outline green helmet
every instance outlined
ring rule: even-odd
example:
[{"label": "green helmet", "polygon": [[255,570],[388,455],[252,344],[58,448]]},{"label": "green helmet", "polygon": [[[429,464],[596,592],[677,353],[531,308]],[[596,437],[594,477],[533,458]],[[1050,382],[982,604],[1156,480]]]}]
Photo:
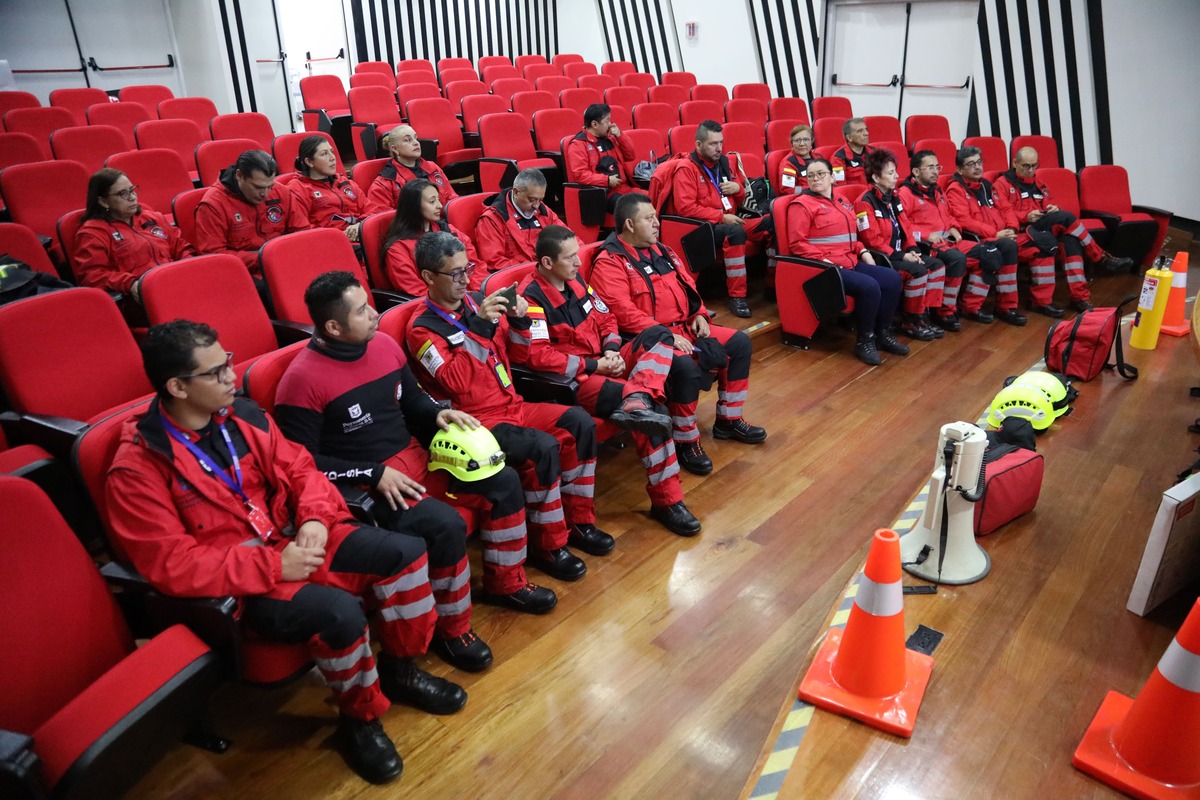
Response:
[{"label": "green helmet", "polygon": [[469,482],[485,479],[501,471],[505,465],[505,454],[492,433],[486,428],[481,426],[474,429],[464,429],[455,424],[436,433],[430,445],[429,468],[446,470],[462,481]]},{"label": "green helmet", "polygon": [[1055,373],[1036,371],[1029,371],[1006,381],[1006,385],[1024,386],[1037,389],[1043,392],[1051,402],[1053,413],[1055,419],[1071,412],[1070,402],[1077,396],[1077,392],[1069,386],[1069,381],[1064,381],[1061,376]]},{"label": "green helmet", "polygon": [[1020,386],[1014,384],[1006,387],[997,394],[991,404],[987,421],[990,426],[999,428],[1007,417],[1013,416],[1027,419],[1035,430],[1046,430],[1056,418],[1051,401],[1041,389],[1028,386]]}]

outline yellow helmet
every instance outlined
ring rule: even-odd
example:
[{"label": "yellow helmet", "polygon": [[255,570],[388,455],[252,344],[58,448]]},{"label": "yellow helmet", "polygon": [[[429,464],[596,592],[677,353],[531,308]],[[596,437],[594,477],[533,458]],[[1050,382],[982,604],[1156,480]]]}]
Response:
[{"label": "yellow helmet", "polygon": [[435,434],[430,445],[429,468],[446,470],[462,481],[469,482],[481,480],[500,472],[505,467],[505,454],[492,433],[485,427],[466,429],[454,424],[448,428],[440,430]]},{"label": "yellow helmet", "polygon": [[1035,430],[1045,430],[1051,425],[1055,418],[1053,406],[1048,396],[1040,389],[1028,386],[1014,385],[1006,386],[997,394],[991,404],[987,421],[990,426],[999,428],[1007,417],[1013,416],[1027,419]]},{"label": "yellow helmet", "polygon": [[1024,386],[1037,389],[1043,392],[1051,402],[1054,419],[1071,412],[1070,402],[1077,396],[1077,392],[1070,387],[1069,379],[1065,381],[1056,373],[1037,371],[1028,371],[1006,382],[1006,385]]}]

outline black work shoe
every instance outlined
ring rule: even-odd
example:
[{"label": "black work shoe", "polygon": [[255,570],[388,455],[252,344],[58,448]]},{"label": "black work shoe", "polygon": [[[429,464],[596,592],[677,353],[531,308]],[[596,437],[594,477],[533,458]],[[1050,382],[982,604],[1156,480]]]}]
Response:
[{"label": "black work shoe", "polygon": [[961,332],[961,324],[955,314],[944,315],[934,314],[933,317],[933,323],[938,327],[946,331],[953,332]]},{"label": "black work shoe", "polygon": [[565,546],[557,549],[544,551],[531,549],[526,563],[557,579],[565,581],[577,581],[586,574],[587,567],[584,561],[570,552]]},{"label": "black work shoe", "polygon": [[717,420],[714,425],[712,431],[714,438],[719,440],[732,439],[742,443],[755,444],[764,442],[767,437],[767,433],[764,428],[750,425],[741,418],[733,420]]},{"label": "black work shoe", "polygon": [[341,715],[332,740],[350,768],[363,779],[373,784],[386,784],[399,777],[403,769],[403,763],[393,743],[385,733],[379,720],[362,720]]},{"label": "black work shoe", "polygon": [[683,443],[675,442],[677,460],[682,467],[689,472],[696,475],[706,475],[711,473],[713,469],[713,463],[707,455],[699,441]]},{"label": "black work shoe", "polygon": [[613,537],[590,523],[574,523],[569,525],[569,530],[567,542],[569,546],[595,556],[603,556],[609,554],[615,548],[615,541]]},{"label": "black work shoe", "polygon": [[876,333],[875,338],[875,343],[877,348],[891,354],[905,356],[910,353],[910,348],[895,338],[893,334],[886,332]]},{"label": "black work shoe", "polygon": [[1094,308],[1088,300],[1073,300],[1071,303],[1071,308],[1075,311],[1080,313],[1092,310]]},{"label": "black work shoe", "polygon": [[496,605],[531,614],[546,614],[557,606],[557,596],[550,588],[540,587],[532,583],[528,583],[513,593],[503,595],[484,592],[479,594],[478,598],[480,602]]},{"label": "black work shoe", "polygon": [[906,336],[913,339],[921,341],[931,341],[937,338],[935,331],[925,323],[922,317],[915,315],[905,315],[899,326],[899,331]]},{"label": "black work shoe", "polygon": [[981,310],[977,312],[967,312],[963,313],[963,318],[982,324],[991,324],[996,317],[991,313]]},{"label": "black work shoe", "polygon": [[683,501],[668,505],[652,505],[650,511],[651,518],[657,521],[673,533],[682,536],[688,537],[696,535],[701,531],[702,525],[687,508]]},{"label": "black work shoe", "polygon": [[752,316],[751,310],[745,297],[731,297],[727,300],[731,312],[734,316],[742,318],[748,318]]},{"label": "black work shoe", "polygon": [[876,345],[875,334],[871,333],[860,336],[855,344],[854,354],[860,361],[869,366],[877,366],[881,364],[882,360],[878,352]]},{"label": "black work shoe", "polygon": [[1036,313],[1052,318],[1062,318],[1064,315],[1064,310],[1056,306],[1049,304],[1044,305],[1034,305],[1030,306],[1030,310]]},{"label": "black work shoe", "polygon": [[1119,257],[1107,252],[1105,252],[1097,265],[1102,269],[1110,274],[1115,274],[1121,272],[1133,271],[1134,263],[1133,259],[1128,257]]},{"label": "black work shoe", "polygon": [[467,694],[461,686],[442,678],[434,676],[419,668],[411,658],[396,658],[381,654],[378,662],[380,687],[385,696],[393,702],[412,706],[427,713],[443,715],[455,713],[463,708],[467,700]]},{"label": "black work shoe", "polygon": [[670,416],[657,411],[650,395],[644,392],[637,392],[625,397],[619,407],[609,415],[609,420],[623,429],[635,431],[650,436],[668,437],[673,426]]},{"label": "black work shoe", "polygon": [[998,310],[994,317],[1008,324],[1016,326],[1025,326],[1028,321],[1026,316],[1020,313],[1016,308],[1011,309]]},{"label": "black work shoe", "polygon": [[934,314],[928,312],[925,314],[920,316],[920,321],[924,324],[927,329],[933,333],[935,339],[940,339],[944,337],[945,332],[942,328],[935,324],[931,318]]},{"label": "black work shoe", "polygon": [[470,672],[480,672],[487,669],[493,662],[493,654],[487,644],[471,629],[459,637],[444,638],[435,637],[430,648],[433,652],[455,668]]}]

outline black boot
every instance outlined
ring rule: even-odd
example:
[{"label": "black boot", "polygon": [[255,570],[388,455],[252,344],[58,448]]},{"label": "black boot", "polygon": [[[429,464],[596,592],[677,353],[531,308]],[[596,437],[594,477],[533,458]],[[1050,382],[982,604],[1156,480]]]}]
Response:
[{"label": "black boot", "polygon": [[410,705],[431,714],[452,714],[462,709],[467,700],[467,695],[461,686],[442,678],[434,676],[420,669],[411,658],[402,658],[381,654],[377,662],[381,691],[392,702]]},{"label": "black boot", "polygon": [[400,776],[403,768],[402,761],[393,744],[384,731],[379,720],[364,720],[341,716],[333,738],[335,745],[353,771],[365,780],[374,784],[386,784]]},{"label": "black boot", "polygon": [[872,333],[859,334],[854,351],[854,355],[865,364],[869,366],[877,366],[881,364],[882,360],[876,347],[876,335]]},{"label": "black boot", "polygon": [[890,331],[884,331],[876,333],[876,344],[879,349],[891,354],[905,356],[910,353],[909,347],[898,340],[895,337]]}]

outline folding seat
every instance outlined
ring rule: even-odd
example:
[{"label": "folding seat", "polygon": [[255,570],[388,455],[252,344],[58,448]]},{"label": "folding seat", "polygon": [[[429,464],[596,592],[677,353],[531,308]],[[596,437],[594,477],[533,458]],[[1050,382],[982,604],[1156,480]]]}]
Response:
[{"label": "folding seat", "polygon": [[742,84],[735,84],[732,88],[732,99],[755,99],[763,103],[764,107],[768,105],[773,98],[770,88],[766,83],[744,83]]},{"label": "folding seat", "polygon": [[464,141],[461,124],[456,115],[456,111],[446,99],[427,98],[410,101],[408,109],[410,123],[422,140],[423,154],[432,153],[437,164],[443,167],[451,163],[478,159],[481,155],[479,148],[468,148]]},{"label": "folding seat", "polygon": [[813,121],[829,117],[844,120],[854,116],[850,99],[838,96],[829,96],[827,97],[817,97],[812,100]]},{"label": "folding seat", "polygon": [[423,71],[429,74],[437,76],[437,72],[434,67],[433,63],[427,59],[406,59],[397,63],[395,70],[397,74],[402,71]]},{"label": "folding seat", "polygon": [[[363,221],[360,231],[360,241],[370,288],[378,290],[394,291],[386,271],[382,248],[388,230],[395,216],[394,209],[370,215]],[[388,304],[378,301],[380,307],[389,307]]]},{"label": "folding seat", "polygon": [[555,65],[542,63],[525,65],[522,69],[522,75],[525,79],[535,83],[540,78],[547,77],[562,76],[562,72],[561,67]]},{"label": "folding seat", "polygon": [[384,168],[392,160],[388,157],[359,162],[354,165],[351,177],[364,191],[369,191],[369,188]]},{"label": "folding seat", "polygon": [[510,101],[513,95],[519,92],[526,92],[534,90],[532,82],[528,81],[523,78],[502,78],[492,82],[491,87],[491,92]]},{"label": "folding seat", "polygon": [[669,130],[679,123],[679,111],[677,106],[671,106],[665,103],[650,102],[637,105],[633,107],[632,111],[635,128],[657,130],[665,137],[669,134]]},{"label": "folding seat", "polygon": [[588,88],[593,89],[602,94],[608,89],[619,86],[619,76],[603,73],[596,75],[586,75],[577,79],[577,86],[580,88]]},{"label": "folding seat", "polygon": [[34,108],[17,108],[4,113],[3,126],[6,131],[25,133],[33,137],[41,150],[44,159],[49,160],[54,158],[50,145],[50,136],[55,130],[76,126],[75,116],[69,109],[58,107],[38,107]]},{"label": "folding seat", "polygon": [[[78,273],[74,246],[78,229],[82,224],[85,210],[81,208],[67,212],[56,222],[56,240],[59,247],[66,257],[67,271],[74,283],[74,276]],[[115,299],[120,296],[116,293],[112,293]]]},{"label": "folding seat", "polygon": [[300,132],[282,134],[274,138],[271,151],[282,174],[295,168],[295,161],[298,156],[301,142],[310,135],[321,135],[329,142],[333,149],[339,173],[346,172],[332,137],[328,133],[322,132],[316,133],[304,131]]},{"label": "folding seat", "polygon": [[[21,431],[20,440],[39,444],[59,458],[66,459],[76,436],[86,424],[106,415],[110,409],[130,404],[149,395],[152,390],[142,368],[140,351],[116,304],[106,292],[92,288],[72,288],[27,298],[0,307],[0,385],[15,417],[7,431]],[[48,320],[69,321],[69,324],[47,324]]]},{"label": "folding seat", "polygon": [[676,84],[666,83],[647,89],[647,98],[649,102],[666,104],[676,109],[689,99],[689,88]]},{"label": "folding seat", "polygon": [[551,63],[561,66],[573,63],[584,63],[585,59],[582,55],[571,53],[560,53],[552,56]]},{"label": "folding seat", "polygon": [[196,123],[205,138],[210,138],[210,122],[218,113],[213,101],[205,97],[182,97],[163,101],[159,107],[159,119],[189,119]]},{"label": "folding seat", "polygon": [[394,79],[395,74],[395,70],[388,62],[378,61],[363,61],[355,65],[354,70],[355,74],[366,73],[372,73],[385,76],[390,79]]},{"label": "folding seat", "polygon": [[[259,262],[272,302],[276,319],[302,326],[312,325],[304,300],[305,290],[317,276],[332,270],[348,271],[357,276],[364,286],[369,285],[367,276],[354,251],[353,245],[342,231],[329,228],[314,228],[275,238],[263,244],[259,254]],[[374,308],[374,302],[369,294],[368,300]]]},{"label": "folding seat", "polygon": [[50,139],[52,152],[57,160],[72,160],[82,164],[89,174],[103,167],[105,159],[114,153],[126,150],[125,137],[119,129],[106,125],[94,125],[92,126],[74,126],[57,130],[52,133]]},{"label": "folding seat", "polygon": [[628,61],[608,61],[601,64],[601,74],[608,75],[618,78],[625,74],[638,71],[636,65]]},{"label": "folding seat", "polygon": [[656,162],[668,155],[667,139],[665,134],[657,129],[645,129],[634,128],[622,131],[622,136],[627,139],[633,147],[635,154],[635,162],[643,160]]},{"label": "folding seat", "polygon": [[695,74],[687,71],[668,71],[662,73],[660,84],[665,85],[671,84],[681,86],[690,91],[698,83]]},{"label": "folding seat", "polygon": [[644,93],[650,88],[658,85],[658,81],[653,74],[641,72],[631,72],[620,75],[620,85],[623,87],[633,87],[640,88]]},{"label": "folding seat", "polygon": [[902,177],[908,174],[909,153],[903,142],[898,140],[890,140],[878,141],[872,140],[871,146],[877,149],[886,150],[892,153],[897,161],[897,167]]},{"label": "folding seat", "polygon": [[562,65],[564,77],[570,78],[577,83],[577,80],[585,76],[598,74],[598,70],[595,64],[588,62],[571,62]]},{"label": "folding seat", "polygon": [[193,188],[186,166],[174,150],[161,148],[130,151],[109,156],[105,166],[123,171],[138,188],[138,199],[141,204],[170,217],[173,199],[179,194]]},{"label": "folding seat", "polygon": [[444,57],[437,60],[436,69],[439,74],[448,69],[461,68],[466,68],[474,70],[474,64],[469,58],[461,57]]},{"label": "folding seat", "polygon": [[685,124],[672,127],[668,133],[668,140],[672,154],[687,153],[695,151],[696,135],[698,124]]},{"label": "folding seat", "polygon": [[622,105],[610,105],[610,115],[611,121],[619,127],[623,131],[633,127],[632,114],[631,110],[627,107]]},{"label": "folding seat", "polygon": [[812,125],[815,145],[841,147],[845,141],[843,130],[845,119],[829,117],[815,119]]},{"label": "folding seat", "polygon": [[183,192],[176,196],[172,202],[171,207],[176,226],[180,229],[181,234],[185,240],[195,245],[197,241],[195,222],[195,213],[196,209],[209,187],[205,186]]},{"label": "folding seat", "polygon": [[765,149],[765,132],[762,126],[748,122],[728,122],[723,125],[724,151],[736,150],[743,153],[753,154],[760,159],[764,157]]},{"label": "folding seat", "polygon": [[37,96],[31,93],[22,91],[8,90],[10,91],[0,91],[0,119],[8,111],[19,108],[37,108],[41,107],[41,103]]},{"label": "folding seat", "polygon": [[951,139],[949,123],[946,117],[939,115],[911,115],[905,119],[904,130],[904,140],[911,148],[917,140],[929,139]]},{"label": "folding seat", "polygon": [[356,160],[367,160],[377,156],[379,139],[382,134],[402,124],[400,113],[393,92],[379,87],[352,88],[348,94],[352,120],[351,126],[353,147]]},{"label": "folding seat", "polygon": [[1146,206],[1132,204],[1127,171],[1120,165],[1096,165],[1084,167],[1078,174],[1081,211],[1084,217],[1098,217],[1104,222],[1110,233],[1108,248],[1115,255],[1132,257],[1136,263],[1148,267],[1159,253],[1166,236],[1172,212]]},{"label": "folding seat", "polygon": [[246,395],[268,414],[275,416],[275,400],[278,386],[293,360],[307,346],[307,342],[298,342],[281,349],[265,354],[254,361],[247,370],[243,379],[243,385]]},{"label": "folding seat", "polygon": [[397,71],[395,79],[395,83],[397,87],[414,83],[438,83],[439,80],[437,75],[423,68],[414,69],[410,68]]},{"label": "folding seat", "polygon": [[511,96],[511,110],[532,119],[535,112],[546,109],[560,109],[556,96],[547,91],[536,91],[518,92]]},{"label": "folding seat", "polygon": [[780,172],[780,166],[783,160],[792,153],[790,147],[784,148],[769,148],[766,157],[765,166],[766,176],[773,192],[777,196],[794,193],[794,189],[782,187],[777,183]]},{"label": "folding seat", "polygon": [[135,129],[135,138],[139,149],[153,149],[162,148],[174,150],[181,158],[188,170],[190,179],[194,181],[200,179],[195,160],[195,153],[198,146],[203,142],[208,140],[193,121],[181,119],[152,120],[139,124]]},{"label": "folding seat", "polygon": [[698,84],[690,88],[689,98],[694,101],[707,100],[715,102],[723,106],[730,98],[728,90],[724,85],[718,84]]},{"label": "folding seat", "polygon": [[513,66],[511,59],[509,57],[500,55],[491,55],[487,56],[480,56],[476,65],[481,74],[487,68],[493,66]]},{"label": "folding seat", "polygon": [[1039,168],[1056,168],[1061,167],[1057,142],[1051,136],[1035,135],[1022,135],[1014,137],[1011,143],[1009,156],[1010,160],[1015,159],[1016,152],[1023,147],[1032,147],[1038,154]]},{"label": "folding seat", "polygon": [[132,785],[174,742],[200,723],[208,697],[221,679],[218,659],[205,643],[182,624],[172,625],[139,647],[96,566],[44,492],[30,482],[16,477],[0,477],[0,526],[5,554],[0,593],[8,610],[0,629],[7,643],[0,658],[0,688],[9,700],[0,709],[0,725],[5,731],[5,784],[17,795],[66,798],[116,796]]},{"label": "folding seat", "polygon": [[795,120],[799,123],[811,124],[811,120],[806,102],[801,98],[781,97],[783,98],[772,98],[768,104],[768,120]]},{"label": "folding seat", "polygon": [[755,125],[761,129],[765,128],[768,118],[767,107],[761,100],[750,98],[743,98],[739,99],[732,99],[724,104],[724,115],[726,120],[730,122],[747,122]]},{"label": "folding seat", "polygon": [[154,120],[158,118],[157,108],[161,101],[174,98],[174,92],[166,85],[138,85],[122,87],[119,91],[119,101],[124,102],[136,102],[144,106]]},{"label": "folding seat", "polygon": [[619,105],[629,109],[639,104],[647,102],[644,88],[629,86],[620,86],[607,89],[604,93],[604,102],[609,105]]},{"label": "folding seat", "polygon": [[222,171],[233,164],[244,151],[261,149],[256,141],[245,139],[226,139],[222,140],[202,142],[196,149],[196,158],[201,184],[205,186],[212,186],[217,182]]},{"label": "folding seat", "polygon": [[589,105],[603,102],[600,90],[579,87],[565,90],[559,95],[559,103],[562,108],[569,108],[575,110],[580,116],[581,121],[584,112]]},{"label": "folding seat", "polygon": [[1002,138],[991,136],[966,137],[963,141],[961,146],[972,146],[980,149],[984,163],[984,172],[1001,172],[1010,168],[1010,162],[1008,156],[1008,149]]},{"label": "folding seat", "polygon": [[48,252],[56,265],[65,264],[65,255],[54,242],[59,218],[70,211],[85,207],[87,184],[90,174],[81,163],[70,160],[58,161],[47,161],[10,166],[0,172],[0,192],[3,196],[12,221],[27,226],[36,234],[52,241]]},{"label": "folding seat", "polygon": [[778,300],[782,338],[785,345],[807,349],[820,324],[835,320],[848,306],[837,268],[827,263],[800,257],[791,252],[787,234],[789,213],[798,199],[798,195],[790,194],[775,199],[772,204],[772,214],[777,230],[782,233],[778,237],[776,277],[776,292]]},{"label": "folding seat", "polygon": [[479,77],[483,82],[489,85],[495,81],[500,79],[519,78],[523,77],[520,69],[508,63],[502,63],[483,68]]},{"label": "folding seat", "polygon": [[350,112],[346,89],[341,79],[335,75],[320,75],[301,78],[300,83],[301,94],[304,108],[301,112],[305,130],[333,132],[334,120],[338,120],[338,127],[348,126],[350,119]]},{"label": "folding seat", "polygon": [[0,252],[23,262],[35,271],[42,272],[57,278],[59,276],[48,256],[44,246],[36,233],[26,226],[18,223],[4,222],[0,224]]},{"label": "folding seat", "polygon": [[545,91],[549,92],[556,98],[559,96],[560,92],[566,89],[575,88],[576,84],[575,80],[561,75],[554,75],[540,77],[535,80],[535,89],[539,91]]},{"label": "folding seat", "polygon": [[71,112],[75,121],[75,125],[88,125],[86,110],[91,105],[110,102],[110,98],[104,90],[94,87],[80,87],[57,89],[50,92],[49,106],[65,108]]},{"label": "folding seat", "polygon": [[462,101],[462,115],[464,130],[464,140],[473,145],[478,145],[478,120],[486,114],[503,113],[510,111],[509,102],[503,98],[492,94],[480,94],[464,97]]},{"label": "folding seat", "polygon": [[560,144],[565,137],[573,136],[579,132],[582,127],[580,115],[571,109],[553,108],[539,110],[532,115],[535,145],[539,151],[552,151],[560,148]]},{"label": "folding seat", "polygon": [[[427,98],[436,98],[444,96],[441,88],[436,83],[412,83],[395,87],[396,94],[402,118],[407,118],[407,105],[412,99]],[[480,82],[465,82],[477,84],[486,92],[486,87]],[[456,86],[462,82],[456,82]]]},{"label": "folding seat", "polygon": [[448,69],[440,73],[438,77],[439,83],[444,87],[452,82],[467,80],[467,81],[478,80],[479,76],[472,67],[466,67],[464,68],[454,68]]},{"label": "folding seat", "polygon": [[526,67],[531,65],[548,64],[546,57],[540,54],[524,54],[515,56],[514,63],[517,68],[522,70]]},{"label": "folding seat", "polygon": [[867,126],[871,142],[883,141],[900,142],[903,146],[904,138],[899,121],[896,117],[883,115],[876,115],[872,116],[864,116],[863,120]]},{"label": "folding seat", "polygon": [[[464,81],[455,81],[444,86],[441,95],[456,109],[461,108],[461,102],[466,96],[490,94],[490,88],[480,80],[466,80]],[[509,98],[502,98],[507,102]],[[407,104],[405,110],[407,111]]]},{"label": "folding seat", "polygon": [[219,115],[211,119],[210,128],[213,140],[236,139],[248,139],[257,142],[262,150],[270,152],[275,135],[270,120],[266,115],[255,112],[245,112]]},{"label": "folding seat", "polygon": [[13,132],[0,132],[0,170],[16,164],[31,163],[44,160],[42,149],[35,138],[27,133]]},{"label": "folding seat", "polygon": [[349,79],[351,89],[371,86],[383,88],[394,92],[396,88],[396,83],[394,76],[390,77],[381,73],[368,71],[352,74]]},{"label": "folding seat", "polygon": [[456,228],[470,235],[475,231],[477,222],[483,211],[485,203],[490,195],[486,193],[465,194],[452,199],[445,206],[444,213],[448,222]]},{"label": "folding seat", "polygon": [[712,100],[691,100],[679,106],[679,119],[682,124],[698,124],[703,121],[710,120],[720,123],[724,121],[724,113],[722,104]]},{"label": "folding seat", "polygon": [[546,155],[540,154],[534,147],[529,119],[519,113],[510,113],[486,115],[479,120],[481,146],[485,162],[481,164],[480,185],[484,192],[498,192],[504,183],[504,174],[510,170],[505,161],[518,170],[532,168],[539,169],[546,175],[548,183],[547,196],[552,200],[559,196],[564,174],[558,163]]},{"label": "folding seat", "polygon": [[915,141],[912,146],[913,153],[925,150],[930,150],[936,155],[942,168],[942,174],[952,176],[956,171],[957,148],[953,141],[949,139],[928,138]]},{"label": "folding seat", "polygon": [[1037,172],[1037,176],[1046,186],[1052,202],[1063,210],[1075,215],[1101,246],[1106,246],[1111,238],[1110,231],[1104,220],[1083,215],[1081,206],[1078,181],[1074,172],[1068,169],[1040,167]]},{"label": "folding seat", "polygon": [[118,128],[125,137],[127,150],[137,149],[134,133],[137,124],[156,118],[142,104],[131,102],[118,102],[114,103],[96,104],[87,109],[88,125],[106,125]]},{"label": "folding seat", "polygon": [[791,132],[797,125],[808,124],[806,120],[788,119],[770,120],[765,127],[766,137],[766,149],[770,151],[791,149]]}]

